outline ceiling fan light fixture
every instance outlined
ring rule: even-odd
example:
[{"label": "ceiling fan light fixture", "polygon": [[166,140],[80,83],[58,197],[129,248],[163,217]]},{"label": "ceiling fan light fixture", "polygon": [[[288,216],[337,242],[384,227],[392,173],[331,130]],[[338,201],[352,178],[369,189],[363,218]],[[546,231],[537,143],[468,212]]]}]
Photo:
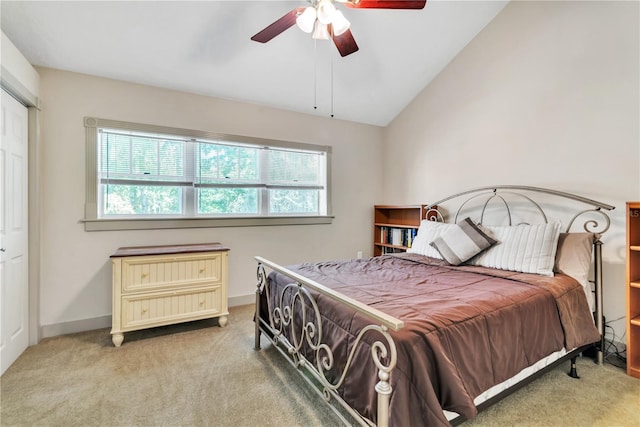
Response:
[{"label": "ceiling fan light fixture", "polygon": [[314,28],[314,24],[316,20],[316,11],[314,7],[308,6],[296,19],[296,23],[299,28],[306,33],[311,33]]},{"label": "ceiling fan light fixture", "polygon": [[330,37],[327,24],[324,24],[319,21],[316,21],[315,29],[312,36],[313,39],[325,40],[329,40]]},{"label": "ceiling fan light fixture", "polygon": [[319,22],[326,25],[332,23],[332,22],[337,11],[336,7],[333,4],[331,0],[321,0],[317,6],[317,18]]},{"label": "ceiling fan light fixture", "polygon": [[332,23],[333,33],[336,37],[340,35],[347,31],[350,27],[350,23],[344,16],[340,10],[336,10],[333,19]]}]

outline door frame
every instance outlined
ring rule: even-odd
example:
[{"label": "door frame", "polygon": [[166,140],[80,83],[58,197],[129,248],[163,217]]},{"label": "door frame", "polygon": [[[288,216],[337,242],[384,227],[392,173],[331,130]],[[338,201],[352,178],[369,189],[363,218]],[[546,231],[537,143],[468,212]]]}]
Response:
[{"label": "door frame", "polygon": [[0,87],[21,103],[27,107],[28,111],[28,225],[28,312],[28,325],[29,345],[34,345],[38,343],[41,336],[40,317],[40,248],[41,176],[40,172],[42,145],[40,130],[40,120],[41,116],[40,99],[32,93],[8,70],[1,65],[0,74]]}]

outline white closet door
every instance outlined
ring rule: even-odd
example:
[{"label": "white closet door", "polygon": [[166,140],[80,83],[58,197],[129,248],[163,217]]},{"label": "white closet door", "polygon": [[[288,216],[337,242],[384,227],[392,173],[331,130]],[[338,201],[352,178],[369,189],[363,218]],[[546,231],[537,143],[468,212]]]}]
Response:
[{"label": "white closet door", "polygon": [[1,371],[3,374],[27,347],[29,330],[28,323],[28,147],[28,109],[2,89],[0,96],[1,100],[0,123],[0,303],[0,357]]}]

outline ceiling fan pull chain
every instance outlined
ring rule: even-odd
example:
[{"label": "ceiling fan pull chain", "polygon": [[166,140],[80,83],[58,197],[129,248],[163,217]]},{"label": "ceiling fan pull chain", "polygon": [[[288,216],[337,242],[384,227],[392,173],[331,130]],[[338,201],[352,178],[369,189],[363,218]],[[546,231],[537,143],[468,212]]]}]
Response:
[{"label": "ceiling fan pull chain", "polygon": [[318,109],[317,108],[317,66],[318,62],[317,55],[317,40],[313,38],[314,44],[314,101],[313,106],[314,110]]},{"label": "ceiling fan pull chain", "polygon": [[332,53],[330,56],[330,63],[331,67],[330,71],[331,73],[330,77],[331,83],[331,88],[330,92],[331,100],[330,99],[331,105],[331,110],[330,115],[333,119],[334,115],[334,62],[333,60],[334,56]]}]

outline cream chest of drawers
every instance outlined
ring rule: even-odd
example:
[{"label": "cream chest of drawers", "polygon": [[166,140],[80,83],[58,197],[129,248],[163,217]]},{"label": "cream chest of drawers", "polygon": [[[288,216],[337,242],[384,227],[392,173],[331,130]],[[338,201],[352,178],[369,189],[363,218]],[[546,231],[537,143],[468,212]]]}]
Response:
[{"label": "cream chest of drawers", "polygon": [[111,334],[114,345],[118,347],[122,344],[125,332],[200,319],[218,317],[220,327],[226,326],[228,313],[228,248],[218,243],[205,244],[137,247],[121,247],[111,256],[113,277],[112,327]]}]

